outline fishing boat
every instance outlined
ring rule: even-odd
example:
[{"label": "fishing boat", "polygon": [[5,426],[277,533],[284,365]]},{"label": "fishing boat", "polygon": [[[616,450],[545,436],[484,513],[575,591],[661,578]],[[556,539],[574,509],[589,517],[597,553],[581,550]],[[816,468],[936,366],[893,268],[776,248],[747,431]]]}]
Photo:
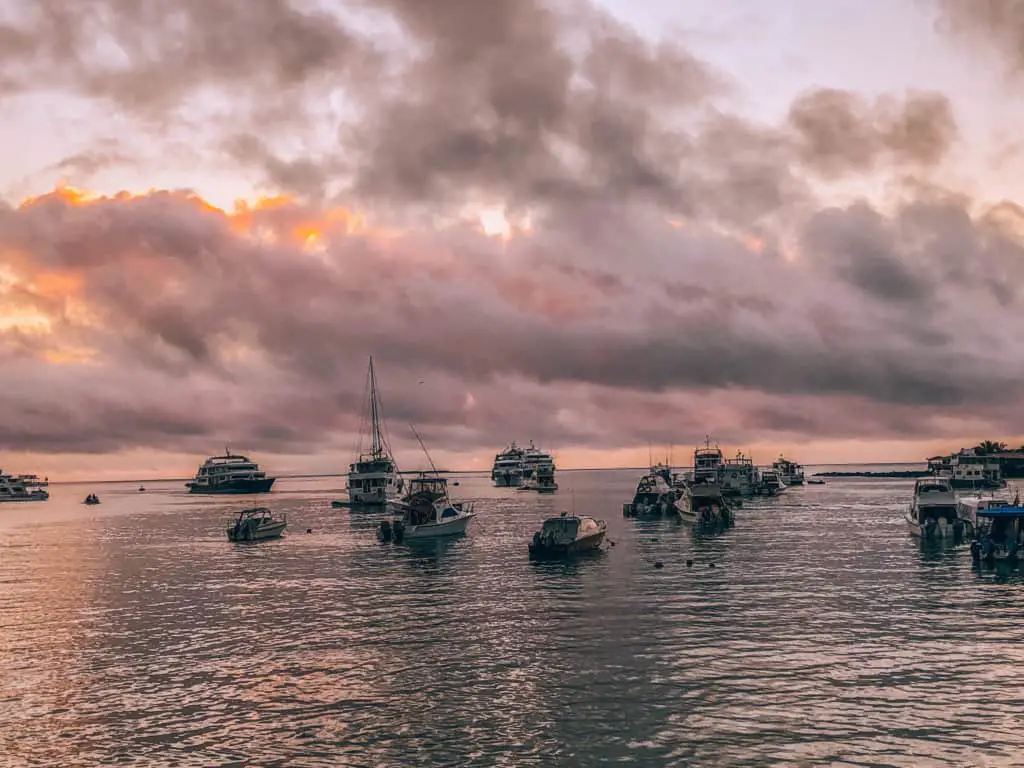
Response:
[{"label": "fishing boat", "polygon": [[781,455],[773,464],[772,468],[778,475],[780,479],[787,487],[804,485],[805,477],[804,468],[798,463],[788,460]]},{"label": "fishing boat", "polygon": [[523,458],[523,450],[513,441],[504,450],[495,455],[491,476],[492,481],[496,487],[517,487],[521,485],[523,478],[522,466]]},{"label": "fishing boat", "polygon": [[[226,447],[224,455],[208,457],[199,468],[193,480],[185,484],[193,494],[248,494],[269,492],[276,478],[267,476],[257,464],[244,455],[232,454]],[[139,491],[144,492],[145,488],[140,486]]]},{"label": "fishing boat", "polygon": [[694,452],[694,467],[691,477],[692,483],[718,483],[720,469],[723,463],[723,452],[717,444],[712,447],[709,434],[705,441],[705,446],[696,448]]},{"label": "fishing boat", "polygon": [[769,496],[775,496],[785,491],[787,486],[782,479],[779,472],[774,469],[764,469],[758,470],[756,478],[756,483],[753,490],[756,495]]},{"label": "fishing boat", "polygon": [[958,513],[958,499],[949,478],[940,475],[916,479],[913,496],[905,514],[905,518],[911,534],[925,539],[938,538],[946,539],[963,536],[968,526]]},{"label": "fishing boat", "polygon": [[227,528],[227,535],[230,542],[257,541],[277,538],[281,537],[286,527],[286,518],[275,519],[270,509],[263,507],[241,510],[235,523]]},{"label": "fishing boat", "polygon": [[471,502],[452,501],[448,489],[447,478],[441,476],[432,461],[418,433],[413,428],[413,432],[427,457],[432,470],[430,474],[423,472],[409,482],[408,493],[395,507],[401,511],[401,518],[380,521],[379,536],[385,541],[397,541],[432,538],[464,534],[475,513]]},{"label": "fishing boat", "polygon": [[385,431],[382,427],[382,413],[376,383],[374,365],[372,356],[369,361],[368,382],[368,430],[369,444],[367,452],[360,449],[357,460],[351,464],[348,476],[348,492],[350,501],[355,505],[378,506],[384,505],[402,493],[404,484],[393,456]]},{"label": "fishing boat", "polygon": [[532,557],[553,556],[563,556],[592,551],[599,549],[604,539],[607,527],[605,522],[584,516],[569,515],[563,511],[560,516],[548,518],[543,524],[541,529],[535,532],[529,545],[529,552]]},{"label": "fishing boat", "polygon": [[0,502],[17,502],[46,501],[49,497],[48,491],[40,487],[31,487],[26,485],[25,481],[22,477],[6,474],[0,469]]},{"label": "fishing boat", "polygon": [[722,494],[728,497],[747,497],[755,494],[758,484],[758,472],[751,457],[746,456],[739,450],[734,458],[725,460],[719,468],[718,481]]}]

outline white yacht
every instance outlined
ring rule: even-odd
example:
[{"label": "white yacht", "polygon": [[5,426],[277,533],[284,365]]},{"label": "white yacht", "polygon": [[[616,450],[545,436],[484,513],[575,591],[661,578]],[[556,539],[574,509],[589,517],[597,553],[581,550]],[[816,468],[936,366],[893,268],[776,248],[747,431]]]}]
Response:
[{"label": "white yacht", "polygon": [[49,498],[49,492],[40,487],[32,487],[26,484],[24,476],[15,476],[5,473],[0,468],[0,502],[15,502],[44,501]]},{"label": "white yacht", "polygon": [[914,494],[905,514],[905,518],[911,533],[922,538],[952,538],[963,535],[967,526],[965,520],[960,517],[958,509],[958,500],[949,477],[934,476],[916,479]]},{"label": "white yacht", "polygon": [[773,463],[772,468],[778,475],[785,486],[802,486],[805,481],[805,477],[804,468],[798,463],[786,459],[782,455]]},{"label": "white yacht", "polygon": [[539,470],[546,472],[549,470],[552,477],[554,476],[555,466],[553,458],[550,454],[535,447],[532,440],[529,445],[523,452],[522,463],[522,478],[527,479],[534,478]]},{"label": "white yacht", "polygon": [[360,451],[357,461],[351,464],[348,476],[348,490],[350,501],[356,505],[383,505],[402,494],[404,485],[382,426],[381,408],[377,391],[373,361],[371,356],[369,363],[368,381],[369,399],[369,450],[365,452]]},{"label": "white yacht", "polygon": [[523,478],[523,451],[514,440],[510,445],[495,456],[491,477],[495,487],[516,487],[521,485]]},{"label": "white yacht", "polygon": [[269,508],[261,507],[241,511],[235,522],[225,530],[230,542],[246,542],[280,538],[285,530],[287,522],[285,517],[276,520]]},{"label": "white yacht", "polygon": [[[257,464],[244,455],[232,454],[226,449],[224,455],[208,457],[200,467],[192,481],[185,484],[193,494],[248,494],[269,492],[275,481],[275,477],[268,477]],[[145,487],[139,486],[139,492],[145,491]]]}]

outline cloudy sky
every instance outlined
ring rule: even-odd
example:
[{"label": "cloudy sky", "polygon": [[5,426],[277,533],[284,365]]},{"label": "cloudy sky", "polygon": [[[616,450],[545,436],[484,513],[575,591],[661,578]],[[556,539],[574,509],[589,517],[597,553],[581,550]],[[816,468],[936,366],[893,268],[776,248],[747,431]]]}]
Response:
[{"label": "cloudy sky", "polygon": [[728,449],[743,448],[765,463],[781,451],[806,462],[913,460],[989,436],[1020,443],[1024,373],[1024,158],[1024,3],[1011,0],[313,0],[0,0],[0,467],[64,479],[181,476],[227,443],[277,472],[343,471],[357,442],[368,355],[373,355],[400,465],[423,464],[407,425],[416,423],[440,465],[484,469],[507,440],[535,438],[568,466],[642,465],[650,444],[681,459],[709,432]]}]

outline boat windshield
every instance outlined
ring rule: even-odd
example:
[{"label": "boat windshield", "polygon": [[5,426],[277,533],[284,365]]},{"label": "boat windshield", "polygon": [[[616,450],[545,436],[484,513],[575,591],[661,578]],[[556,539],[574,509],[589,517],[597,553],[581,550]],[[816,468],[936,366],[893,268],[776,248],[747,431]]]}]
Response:
[{"label": "boat windshield", "polygon": [[543,531],[546,532],[556,533],[571,537],[575,536],[579,526],[579,522],[578,518],[570,517],[560,517],[546,520],[543,525]]}]

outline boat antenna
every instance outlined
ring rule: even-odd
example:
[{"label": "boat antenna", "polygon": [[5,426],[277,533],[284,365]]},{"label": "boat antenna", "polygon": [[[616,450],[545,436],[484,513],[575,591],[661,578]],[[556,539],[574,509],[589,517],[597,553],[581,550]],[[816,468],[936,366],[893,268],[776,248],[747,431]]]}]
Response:
[{"label": "boat antenna", "polygon": [[648,465],[649,467],[653,466],[652,448],[650,440],[648,444],[649,450],[649,458]]},{"label": "boat antenna", "polygon": [[369,375],[370,397],[371,425],[371,453],[374,459],[379,458],[383,450],[381,435],[375,375],[372,354],[369,358]]},{"label": "boat antenna", "polygon": [[440,475],[430,456],[423,442],[421,437],[415,427],[410,423],[410,427],[413,433],[420,445],[430,464],[431,468],[435,475]]}]

